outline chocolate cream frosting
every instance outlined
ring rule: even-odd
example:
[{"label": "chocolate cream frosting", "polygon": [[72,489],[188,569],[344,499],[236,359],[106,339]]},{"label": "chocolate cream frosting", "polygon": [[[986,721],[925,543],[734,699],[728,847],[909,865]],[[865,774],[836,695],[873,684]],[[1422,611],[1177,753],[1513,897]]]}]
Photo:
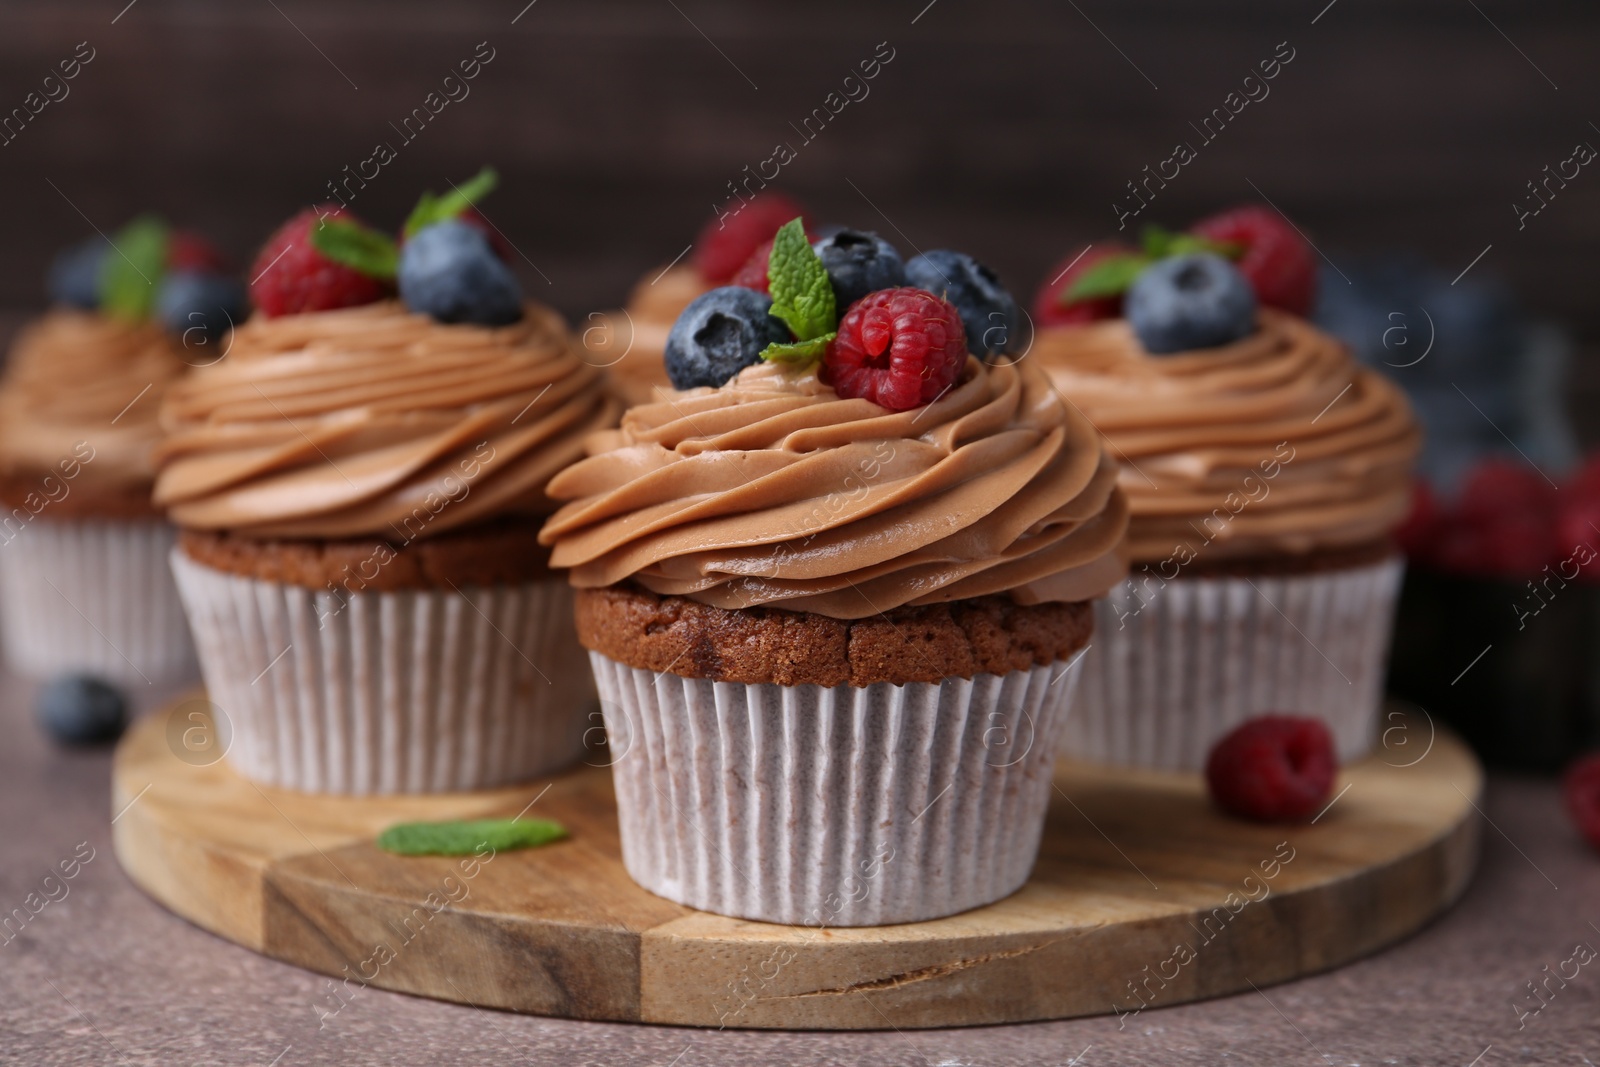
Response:
[{"label": "chocolate cream frosting", "polygon": [[1269,308],[1261,310],[1257,332],[1227,346],[1167,355],[1147,354],[1124,319],[1042,330],[1026,361],[1038,364],[1057,387],[1107,438],[1110,453],[1122,463],[1120,484],[1132,512],[1128,543],[1135,563],[1167,561],[1183,546],[1205,560],[1275,557],[1382,542],[1408,513],[1411,468],[1420,446],[1420,430],[1403,392],[1385,377],[1356,363],[1340,342],[1297,317]]},{"label": "chocolate cream frosting", "polygon": [[86,311],[57,308],[24,328],[13,344],[0,390],[0,468],[9,474],[54,473],[64,458],[83,458],[80,442],[92,448],[92,459],[82,465],[82,481],[109,488],[134,489],[150,484],[155,475],[154,450],[162,435],[156,418],[163,393],[187,369],[174,343],[158,324],[124,320]]},{"label": "chocolate cream frosting", "polygon": [[1086,600],[1103,594],[1125,576],[1126,501],[1116,490],[1117,468],[1087,420],[1061,402],[1040,373],[1026,366],[989,366],[970,358],[959,383],[931,405],[894,413],[867,400],[840,398],[811,371],[799,372],[768,363],[751,367],[720,389],[694,389],[628,411],[619,429],[591,439],[590,456],[557,475],[547,491],[565,504],[547,523],[540,536],[580,589],[630,581],[659,594],[684,596],[725,609],[767,605],[849,620],[894,609],[1008,592],[1019,604]]},{"label": "chocolate cream frosting", "polygon": [[583,437],[615,424],[619,404],[605,391],[602,372],[579,359],[562,319],[551,310],[530,304],[522,321],[500,328],[443,324],[392,301],[353,308],[270,318],[257,314],[235,331],[227,357],[193,373],[170,391],[160,414],[168,436],[160,450],[155,499],[179,525],[261,537],[311,539],[429,536],[507,514],[544,515],[554,508],[543,489],[552,474],[583,455]]}]

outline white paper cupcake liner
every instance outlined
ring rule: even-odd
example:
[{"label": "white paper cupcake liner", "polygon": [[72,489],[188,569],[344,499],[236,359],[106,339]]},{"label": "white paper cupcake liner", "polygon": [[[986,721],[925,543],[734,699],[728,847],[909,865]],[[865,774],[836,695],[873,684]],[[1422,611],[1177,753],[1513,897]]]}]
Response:
[{"label": "white paper cupcake liner", "polygon": [[573,594],[564,579],[455,590],[335,593],[227,574],[172,551],[172,567],[195,631],[208,696],[232,729],[227,756],[240,773],[258,782],[308,792],[354,795],[461,791],[493,787],[559,770],[581,757],[595,691],[573,628]]},{"label": "white paper cupcake liner", "polygon": [[163,521],[54,521],[40,517],[0,544],[0,624],[3,628],[6,657],[13,670],[40,679],[71,672],[86,672],[125,685],[177,683],[197,677],[195,651],[167,561],[176,537],[173,528]]},{"label": "white paper cupcake liner", "polygon": [[624,864],[635,881],[660,896],[703,910],[749,919],[822,928],[916,921],[951,914],[1000,900],[1022,886],[1034,865],[1051,790],[1053,759],[1074,681],[1063,665],[922,684],[822,687],[716,682],[633,668],[591,651],[613,762]]},{"label": "white paper cupcake liner", "polygon": [[1367,567],[1280,577],[1181,577],[1135,595],[1126,583],[1097,603],[1094,638],[1084,659],[1077,707],[1064,731],[1063,754],[1077,759],[1171,770],[1201,771],[1213,744],[1245,720],[1271,712],[1317,717],[1330,727],[1341,763],[1353,761],[1369,752],[1375,740],[1395,604],[1404,566],[1396,557]]}]

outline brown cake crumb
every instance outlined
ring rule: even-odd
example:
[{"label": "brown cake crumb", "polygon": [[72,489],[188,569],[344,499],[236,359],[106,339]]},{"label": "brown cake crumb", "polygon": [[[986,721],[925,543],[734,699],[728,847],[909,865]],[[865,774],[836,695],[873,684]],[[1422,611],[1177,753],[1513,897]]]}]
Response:
[{"label": "brown cake crumb", "polygon": [[[24,514],[35,516],[41,521],[58,520],[139,520],[160,518],[164,513],[151,502],[151,482],[127,484],[94,479],[85,475],[67,479],[61,471],[37,471],[19,469],[0,473],[0,506],[8,516],[14,512],[19,522]],[[73,463],[74,472],[83,469]]]},{"label": "brown cake crumb", "polygon": [[219,571],[314,589],[341,589],[347,592],[386,591],[514,584],[555,577],[549,566],[549,550],[536,543],[540,518],[505,518],[406,543],[373,538],[334,540],[270,540],[214,531],[180,530],[179,546],[189,558]]},{"label": "brown cake crumb", "polygon": [[1323,549],[1301,554],[1262,555],[1233,559],[1207,559],[1203,554],[1181,568],[1181,577],[1280,577],[1358,568],[1376,564],[1398,553],[1398,547],[1388,538],[1347,547]]},{"label": "brown cake crumb", "polygon": [[690,677],[751,684],[822,685],[927,682],[982,673],[1003,674],[1069,658],[1090,640],[1093,616],[1089,603],[1049,603],[1026,607],[1000,595],[921,607],[901,607],[871,618],[848,620],[769,607],[729,610],[674,596],[659,596],[629,584],[577,592],[576,614],[579,637],[584,646],[630,666]]}]

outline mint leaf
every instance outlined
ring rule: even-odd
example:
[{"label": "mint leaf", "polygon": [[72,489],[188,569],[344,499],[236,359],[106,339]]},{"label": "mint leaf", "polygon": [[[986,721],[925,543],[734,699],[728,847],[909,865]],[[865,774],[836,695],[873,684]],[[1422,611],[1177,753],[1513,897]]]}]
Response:
[{"label": "mint leaf", "polygon": [[166,266],[169,233],[165,223],[153,216],[141,216],[128,224],[111,237],[112,248],[103,259],[98,282],[100,308],[110,315],[124,319],[141,320],[150,317]]},{"label": "mint leaf", "polygon": [[1145,255],[1156,259],[1201,252],[1213,253],[1233,260],[1241,258],[1245,251],[1244,246],[1234,242],[1219,241],[1197,234],[1168,231],[1158,226],[1150,225],[1143,230],[1141,243]]},{"label": "mint leaf", "polygon": [[328,259],[371,277],[385,280],[394,278],[398,268],[398,251],[395,241],[385,234],[351,221],[334,219],[325,222],[311,231],[311,244]]},{"label": "mint leaf", "polygon": [[1141,236],[1141,247],[1145,254],[1152,258],[1163,258],[1172,254],[1170,249],[1172,241],[1177,235],[1157,225],[1147,225],[1143,230]]},{"label": "mint leaf", "polygon": [[426,226],[456,218],[495,189],[498,183],[498,173],[491,167],[484,167],[478,174],[466,182],[453,188],[450,193],[437,197],[432,192],[425,192],[405,222],[402,233],[408,238]]},{"label": "mint leaf", "polygon": [[1129,288],[1137,276],[1152,262],[1151,257],[1140,254],[1128,254],[1109,257],[1096,263],[1073,281],[1060,297],[1060,303],[1065,305],[1122,294]]},{"label": "mint leaf", "polygon": [[422,822],[398,824],[383,831],[375,841],[380,849],[402,855],[473,855],[486,845],[497,852],[545,845],[569,837],[567,830],[560,823],[538,819],[489,819],[469,821]]},{"label": "mint leaf", "polygon": [[768,266],[769,288],[774,301],[769,313],[786,323],[798,341],[809,341],[836,329],[838,319],[835,295],[827,271],[806,237],[801,219],[797,218],[785,224],[775,235]]},{"label": "mint leaf", "polygon": [[1231,260],[1241,259],[1245,251],[1244,246],[1234,242],[1224,242],[1193,234],[1177,234],[1172,236],[1164,255],[1173,256],[1201,252],[1216,254]]},{"label": "mint leaf", "polygon": [[805,365],[823,357],[828,344],[836,337],[836,332],[831,331],[817,337],[791,343],[769,343],[760,354],[761,360],[796,365]]}]

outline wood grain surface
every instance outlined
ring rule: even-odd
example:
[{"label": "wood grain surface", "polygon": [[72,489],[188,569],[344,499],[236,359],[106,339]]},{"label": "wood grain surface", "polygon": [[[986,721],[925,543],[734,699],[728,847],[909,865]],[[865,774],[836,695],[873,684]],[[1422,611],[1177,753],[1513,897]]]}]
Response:
[{"label": "wood grain surface", "polygon": [[[366,985],[526,1013],[713,1027],[856,1029],[966,1025],[1133,1011],[1261,986],[1339,965],[1402,938],[1451,904],[1467,886],[1477,856],[1481,770],[1461,744],[1422,721],[1395,720],[1416,742],[1346,769],[1335,801],[1314,826],[1257,826],[1225,818],[1208,806],[1199,778],[1061,764],[1037,870],[1024,890],[990,907],[931,922],[858,929],[797,929],[699,913],[649,894],[630,881],[620,862],[609,769],[588,766],[524,787],[472,795],[358,799],[315,797],[258,787],[230,771],[225,761],[199,766],[179,760],[169,743],[171,711],[144,718],[121,745],[114,766],[115,847],[127,874],[161,903],[208,930],[270,956],[329,975],[325,1010],[331,1014]],[[516,815],[523,811],[567,824],[572,839],[545,848],[483,857],[396,857],[374,847],[375,834],[398,821]]]}]

